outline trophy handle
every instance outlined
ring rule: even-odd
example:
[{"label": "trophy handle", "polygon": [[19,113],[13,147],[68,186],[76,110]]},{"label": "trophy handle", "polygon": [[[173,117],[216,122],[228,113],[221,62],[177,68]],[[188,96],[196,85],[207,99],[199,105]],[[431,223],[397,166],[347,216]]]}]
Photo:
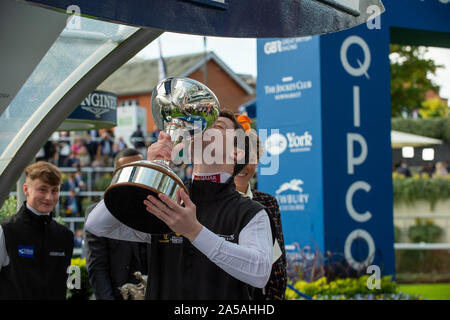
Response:
[{"label": "trophy handle", "polygon": [[[173,147],[185,140],[185,135],[189,135],[193,133],[195,129],[193,130],[186,125],[186,122],[181,119],[174,118],[170,123],[169,123],[165,126],[164,131],[164,132],[168,133],[171,138],[172,146]],[[159,164],[164,164],[165,166],[170,167],[170,161],[168,160],[158,160]]]},{"label": "trophy handle", "polygon": [[164,132],[168,133],[170,135],[172,143],[172,147],[183,141],[183,137],[185,133],[186,129],[186,123],[179,119],[174,119],[169,123],[168,123],[164,130]]}]

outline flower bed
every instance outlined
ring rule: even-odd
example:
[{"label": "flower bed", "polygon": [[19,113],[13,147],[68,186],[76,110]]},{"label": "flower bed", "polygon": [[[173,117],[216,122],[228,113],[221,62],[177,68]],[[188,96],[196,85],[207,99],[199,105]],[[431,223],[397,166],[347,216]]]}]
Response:
[{"label": "flower bed", "polygon": [[[353,278],[337,279],[329,282],[325,276],[313,282],[309,282],[302,280],[297,281],[294,285],[295,289],[311,297],[316,300],[419,300],[423,299],[422,297],[398,292],[396,282],[389,276],[385,276],[380,279],[380,289],[370,289],[368,283],[370,280],[368,275],[357,278]],[[286,299],[305,299],[293,290],[287,287],[286,292]]]},{"label": "flower bed", "polygon": [[[349,297],[345,295],[335,295],[331,296],[327,295],[318,295],[311,297],[315,300],[425,300],[421,296],[417,296],[404,293],[400,292],[395,294],[382,294],[378,295],[370,294],[358,294],[352,297]],[[303,298],[299,298],[299,300],[306,300]]]}]

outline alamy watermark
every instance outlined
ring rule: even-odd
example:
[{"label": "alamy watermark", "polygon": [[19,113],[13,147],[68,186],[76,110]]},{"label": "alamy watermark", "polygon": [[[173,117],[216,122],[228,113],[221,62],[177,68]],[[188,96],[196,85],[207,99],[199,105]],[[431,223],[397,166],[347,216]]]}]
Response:
[{"label": "alamy watermark", "polygon": [[68,289],[70,290],[77,289],[81,289],[81,271],[79,266],[74,265],[70,265],[67,269],[66,274],[67,272],[68,276],[66,284]]},{"label": "alamy watermark", "polygon": [[372,6],[368,6],[366,12],[369,16],[366,22],[366,25],[369,30],[375,30],[373,29],[380,30],[381,28],[381,10],[379,6],[375,5],[370,5]]},{"label": "alamy watermark", "polygon": [[367,267],[366,272],[368,274],[372,274],[372,275],[368,277],[367,282],[366,284],[368,289],[372,290],[377,289],[381,289],[381,271],[378,265],[371,265]]},{"label": "alamy watermark", "polygon": [[[308,143],[310,139],[298,139],[294,139],[289,135],[287,139],[279,133],[279,129],[260,129],[257,134],[253,129],[246,132],[241,129],[225,129],[209,128],[203,132],[192,135],[187,131],[181,131],[182,138],[181,143],[173,148],[171,159],[175,165],[188,164],[220,165],[225,164],[261,164],[261,175],[274,175],[278,173],[279,169],[279,155],[284,152],[288,145],[295,143],[297,145],[303,143]],[[275,140],[270,138],[275,136]],[[278,139],[279,135],[283,137]]]},{"label": "alamy watermark", "polygon": [[66,9],[66,13],[71,15],[67,18],[66,26],[68,29],[75,30],[81,30],[81,19],[80,14],[81,16],[81,10],[79,6],[75,5],[71,5]]}]

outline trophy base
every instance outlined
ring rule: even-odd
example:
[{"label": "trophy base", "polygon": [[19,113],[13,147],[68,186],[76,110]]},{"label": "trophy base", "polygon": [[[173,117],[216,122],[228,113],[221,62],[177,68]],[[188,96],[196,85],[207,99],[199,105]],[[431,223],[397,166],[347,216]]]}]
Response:
[{"label": "trophy base", "polygon": [[133,229],[147,233],[154,234],[162,234],[171,233],[172,231],[165,223],[147,210],[143,202],[149,194],[157,198],[159,193],[163,193],[176,202],[176,193],[178,189],[182,188],[186,190],[181,180],[171,169],[160,162],[142,160],[125,165],[119,168],[114,172],[111,184],[106,190],[104,196],[104,201],[107,208],[116,219]]},{"label": "trophy base", "polygon": [[157,193],[146,188],[139,186],[130,184],[128,185],[117,185],[110,189],[105,193],[104,200],[107,207],[114,217],[126,225],[136,230],[152,234],[163,234],[172,232],[170,228],[161,220],[146,210],[146,207],[143,202],[149,194],[158,198]]}]

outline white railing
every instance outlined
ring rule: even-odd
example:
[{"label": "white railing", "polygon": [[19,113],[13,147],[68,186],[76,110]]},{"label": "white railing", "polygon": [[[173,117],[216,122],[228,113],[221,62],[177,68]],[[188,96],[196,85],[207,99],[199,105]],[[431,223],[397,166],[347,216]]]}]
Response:
[{"label": "white railing", "polygon": [[[66,226],[70,229],[75,233],[75,223],[83,223],[84,225],[85,219],[84,217],[61,217],[62,221],[66,224]],[[84,242],[83,240],[82,248],[74,248],[73,251],[73,256],[82,256],[84,253]]]},{"label": "white railing", "polygon": [[75,223],[83,223],[83,225],[85,221],[85,217],[62,217],[61,219],[68,227],[70,229],[74,232],[75,232]]},{"label": "white railing", "polygon": [[394,245],[394,249],[399,250],[450,250],[450,243],[426,243],[423,242],[419,243],[395,243]]}]

